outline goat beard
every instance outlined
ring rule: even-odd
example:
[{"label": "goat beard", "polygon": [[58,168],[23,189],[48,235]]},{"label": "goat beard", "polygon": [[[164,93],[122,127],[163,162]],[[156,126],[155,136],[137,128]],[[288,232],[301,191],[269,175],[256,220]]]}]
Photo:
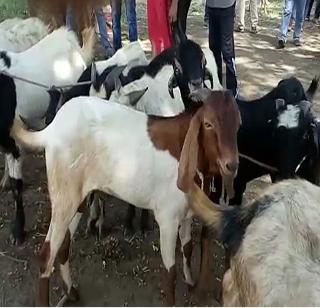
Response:
[{"label": "goat beard", "polygon": [[[223,175],[222,178],[222,191],[219,203],[222,205],[229,205],[229,200],[233,198],[235,194],[233,185],[235,176],[233,175],[227,175],[229,176]],[[225,195],[226,192],[226,197]]]}]

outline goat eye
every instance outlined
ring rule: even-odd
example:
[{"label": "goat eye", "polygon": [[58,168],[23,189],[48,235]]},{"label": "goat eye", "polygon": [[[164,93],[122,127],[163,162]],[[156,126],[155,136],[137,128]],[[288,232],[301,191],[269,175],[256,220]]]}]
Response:
[{"label": "goat eye", "polygon": [[204,125],[205,129],[213,129],[214,125],[213,124],[208,122],[204,122]]}]

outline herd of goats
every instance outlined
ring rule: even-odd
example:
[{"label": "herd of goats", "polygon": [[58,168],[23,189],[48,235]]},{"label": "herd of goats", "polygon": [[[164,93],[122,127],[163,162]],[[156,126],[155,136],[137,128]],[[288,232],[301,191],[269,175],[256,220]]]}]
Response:
[{"label": "herd of goats", "polygon": [[[295,76],[281,80],[269,93],[253,101],[233,97],[219,82],[215,61],[211,51],[190,40],[177,28],[174,32],[175,44],[149,62],[139,42],[129,43],[108,60],[94,62],[95,30],[91,29],[84,30],[82,47],[74,33],[63,28],[52,31],[37,18],[19,19],[7,19],[0,24],[0,144],[5,157],[5,170],[1,185],[10,184],[16,208],[16,214],[11,230],[13,242],[20,243],[25,240],[22,177],[23,148],[44,151],[51,207],[50,225],[39,255],[39,277],[37,286],[36,305],[49,306],[49,279],[56,260],[65,286],[65,300],[75,300],[79,297],[70,276],[69,253],[72,239],[82,215],[88,206],[90,210],[87,226],[101,229],[105,213],[101,199],[105,192],[129,203],[126,225],[131,228],[136,206],[142,208],[141,228],[147,224],[148,210],[152,210],[159,226],[161,254],[165,270],[165,291],[168,305],[175,305],[176,260],[175,253],[177,237],[180,237],[185,282],[191,286],[195,284],[190,270],[192,250],[191,230],[193,216],[197,215],[205,222],[201,234],[201,265],[198,285],[207,285],[207,279],[215,279],[208,274],[208,227],[212,227],[226,250],[226,272],[223,279],[222,304],[228,306],[316,306],[320,305],[320,178],[320,123],[311,110],[313,97],[318,87],[318,79],[314,77],[307,91]],[[268,173],[274,183],[251,204],[243,205],[242,200],[248,182]]]}]

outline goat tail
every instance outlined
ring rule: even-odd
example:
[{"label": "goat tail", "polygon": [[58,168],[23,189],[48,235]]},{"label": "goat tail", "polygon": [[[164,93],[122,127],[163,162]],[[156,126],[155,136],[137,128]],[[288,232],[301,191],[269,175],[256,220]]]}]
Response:
[{"label": "goat tail", "polygon": [[82,56],[86,64],[86,65],[90,65],[92,62],[94,54],[94,48],[96,41],[96,36],[95,29],[92,27],[88,28],[86,28],[82,31],[82,35],[83,45],[81,49],[82,53]]},{"label": "goat tail", "polygon": [[226,211],[228,212],[234,207],[226,207],[220,206],[212,202],[195,182],[191,191],[189,195],[191,207],[195,214],[205,221],[208,225],[212,226],[215,230],[219,230]]},{"label": "goat tail", "polygon": [[10,133],[12,137],[27,148],[32,149],[38,150],[42,150],[45,146],[45,139],[46,141],[45,135],[46,129],[39,131],[29,131],[26,129],[24,124],[22,120],[18,118],[15,118],[12,128]]},{"label": "goat tail", "polygon": [[312,81],[306,93],[308,99],[311,100],[313,99],[316,92],[319,86],[319,78],[320,78],[319,76],[315,76],[312,80]]}]

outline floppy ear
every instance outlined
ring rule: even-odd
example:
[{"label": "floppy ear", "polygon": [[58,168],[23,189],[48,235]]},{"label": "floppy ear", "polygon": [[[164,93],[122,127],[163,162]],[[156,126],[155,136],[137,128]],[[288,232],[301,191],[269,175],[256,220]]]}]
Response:
[{"label": "floppy ear", "polygon": [[127,94],[129,101],[130,105],[135,107],[138,102],[146,92],[148,89],[148,87],[144,88],[146,89],[134,91],[129,93],[130,94]]},{"label": "floppy ear", "polygon": [[198,138],[201,125],[201,115],[202,111],[203,110],[199,109],[192,119],[187,133],[184,142],[180,158],[178,170],[178,176],[177,185],[179,189],[186,193],[191,189],[193,184],[197,169],[198,161],[198,157],[199,145]]}]

